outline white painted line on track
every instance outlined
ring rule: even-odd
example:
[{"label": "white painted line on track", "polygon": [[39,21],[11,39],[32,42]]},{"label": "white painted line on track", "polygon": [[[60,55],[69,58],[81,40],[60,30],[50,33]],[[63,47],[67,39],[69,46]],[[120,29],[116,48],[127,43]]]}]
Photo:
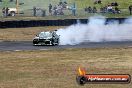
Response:
[{"label": "white painted line on track", "polygon": [[13,50],[16,51],[23,51],[21,50]]},{"label": "white painted line on track", "polygon": [[41,50],[49,50],[47,49],[38,49]]}]

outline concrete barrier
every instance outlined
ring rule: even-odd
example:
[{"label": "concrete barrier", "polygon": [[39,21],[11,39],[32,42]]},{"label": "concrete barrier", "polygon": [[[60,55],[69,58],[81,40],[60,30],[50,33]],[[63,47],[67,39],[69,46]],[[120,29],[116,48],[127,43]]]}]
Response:
[{"label": "concrete barrier", "polygon": [[[79,20],[80,23],[84,24],[88,23],[88,19],[62,19],[64,20],[60,19],[58,20],[32,20],[26,21],[22,20],[16,21],[0,21],[0,28],[16,28],[31,27],[39,27],[42,26],[40,27],[45,26],[68,26],[74,24],[76,24]],[[106,20],[106,24],[109,22],[117,20],[115,21],[118,21],[120,24],[123,23],[126,18],[107,18]]]}]

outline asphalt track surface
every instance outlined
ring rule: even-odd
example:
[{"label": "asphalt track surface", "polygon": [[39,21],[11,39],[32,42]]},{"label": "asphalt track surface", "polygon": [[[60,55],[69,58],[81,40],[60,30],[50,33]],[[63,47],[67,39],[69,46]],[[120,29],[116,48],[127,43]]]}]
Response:
[{"label": "asphalt track surface", "polygon": [[15,41],[13,42],[7,41],[5,42],[0,42],[0,51],[14,51],[29,50],[47,50],[58,49],[73,48],[98,48],[111,47],[115,47],[113,48],[118,47],[132,47],[132,41],[126,41],[112,42],[87,42],[75,45],[65,45],[51,46],[33,46],[32,41]]}]

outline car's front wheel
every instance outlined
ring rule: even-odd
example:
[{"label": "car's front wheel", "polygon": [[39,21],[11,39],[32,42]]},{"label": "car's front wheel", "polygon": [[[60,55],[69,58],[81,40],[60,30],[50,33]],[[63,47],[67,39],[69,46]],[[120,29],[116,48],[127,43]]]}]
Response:
[{"label": "car's front wheel", "polygon": [[39,40],[38,39],[34,39],[33,41],[33,45],[35,45],[39,43]]}]

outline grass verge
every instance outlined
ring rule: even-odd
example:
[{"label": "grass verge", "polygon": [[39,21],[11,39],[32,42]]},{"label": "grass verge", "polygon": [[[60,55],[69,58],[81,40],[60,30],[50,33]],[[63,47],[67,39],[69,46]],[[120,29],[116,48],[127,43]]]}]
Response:
[{"label": "grass verge", "polygon": [[[87,73],[91,74],[96,73],[102,74],[100,73],[107,74],[128,74],[132,75],[132,63],[131,65],[132,60],[132,56],[131,51],[132,53],[132,48],[104,48],[98,49],[94,48],[96,49],[68,49],[56,50],[36,51],[20,51],[16,52],[6,51],[0,52],[0,87],[3,88],[80,88],[80,87],[76,82],[75,77],[76,79],[77,69],[80,66],[86,67]],[[82,86],[82,88],[130,88],[130,86],[132,86],[131,82],[130,84],[90,84]]]},{"label": "grass verge", "polygon": [[42,31],[50,31],[55,30],[60,28],[64,28],[65,27],[55,26],[51,26],[49,27],[39,27],[25,28],[14,28],[0,29],[0,41],[32,41],[32,40],[35,36],[36,34]]}]

